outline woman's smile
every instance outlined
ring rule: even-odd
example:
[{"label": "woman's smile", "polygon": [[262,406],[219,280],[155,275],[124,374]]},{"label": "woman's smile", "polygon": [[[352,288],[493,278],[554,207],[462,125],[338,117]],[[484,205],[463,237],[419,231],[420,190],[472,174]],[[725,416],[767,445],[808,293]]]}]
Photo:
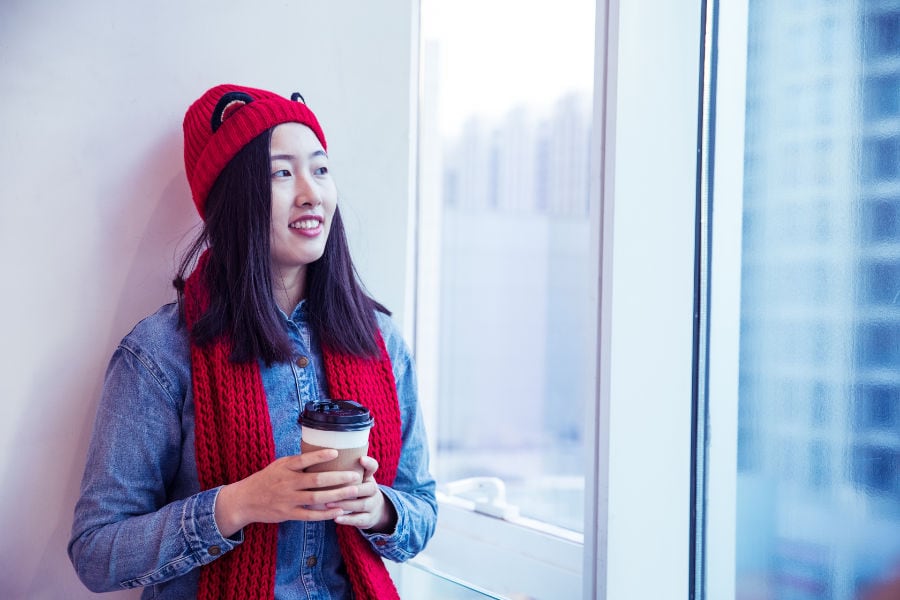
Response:
[{"label": "woman's smile", "polygon": [[324,218],[316,215],[306,215],[290,223],[288,228],[290,228],[300,235],[311,237],[318,237],[324,230],[323,226]]}]

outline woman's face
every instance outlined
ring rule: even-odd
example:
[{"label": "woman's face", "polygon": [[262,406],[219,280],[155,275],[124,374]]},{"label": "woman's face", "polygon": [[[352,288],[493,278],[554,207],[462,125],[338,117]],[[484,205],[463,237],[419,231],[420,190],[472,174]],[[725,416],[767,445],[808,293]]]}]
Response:
[{"label": "woman's face", "polygon": [[311,129],[301,124],[292,122],[279,125],[273,130],[270,146],[272,211],[271,220],[271,259],[274,274],[289,278],[291,270],[299,270],[320,258],[323,254],[337,202],[337,191],[328,168],[328,158],[321,144]]}]

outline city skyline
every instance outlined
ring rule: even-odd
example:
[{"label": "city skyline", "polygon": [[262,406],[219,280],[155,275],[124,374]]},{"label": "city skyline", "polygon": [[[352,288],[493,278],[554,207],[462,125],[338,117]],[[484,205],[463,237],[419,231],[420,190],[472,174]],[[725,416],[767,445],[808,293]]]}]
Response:
[{"label": "city skyline", "polygon": [[[441,207],[439,418],[437,439],[439,475],[444,481],[474,476],[497,476],[505,481],[510,502],[519,506],[523,514],[581,532],[582,527],[584,469],[582,416],[591,395],[592,365],[588,363],[590,336],[583,326],[591,307],[588,195],[591,116],[589,96],[571,92],[560,97],[547,112],[518,105],[496,118],[470,118],[458,136],[443,139]],[[502,420],[472,416],[502,413]]]}]

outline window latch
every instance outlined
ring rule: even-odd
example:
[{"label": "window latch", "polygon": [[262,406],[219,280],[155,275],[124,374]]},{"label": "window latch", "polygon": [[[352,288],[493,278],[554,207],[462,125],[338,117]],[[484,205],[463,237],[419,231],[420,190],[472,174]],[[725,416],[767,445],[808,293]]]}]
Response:
[{"label": "window latch", "polygon": [[442,490],[446,495],[468,501],[471,505],[472,510],[487,515],[507,520],[516,519],[519,515],[519,507],[506,502],[506,490],[504,481],[496,477],[472,477],[452,481],[442,486]]}]

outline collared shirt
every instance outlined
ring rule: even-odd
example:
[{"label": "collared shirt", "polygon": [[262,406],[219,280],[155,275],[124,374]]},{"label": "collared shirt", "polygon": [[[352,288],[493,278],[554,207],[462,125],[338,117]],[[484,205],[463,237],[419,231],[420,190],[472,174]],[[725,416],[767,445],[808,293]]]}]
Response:
[{"label": "collared shirt", "polygon": [[[181,599],[196,596],[200,567],[226,554],[244,540],[241,532],[227,539],[220,534],[213,514],[219,487],[201,492],[194,455],[194,412],[189,343],[186,329],[179,321],[177,304],[169,304],[139,323],[122,341],[110,361],[96,417],[69,544],[69,555],[81,580],[93,591],[108,591],[147,586],[142,597]],[[435,483],[428,470],[427,442],[417,400],[414,365],[407,347],[389,317],[378,312],[378,322],[390,358],[397,387],[402,427],[402,449],[394,485],[380,487],[397,512],[397,526],[391,534],[365,534],[376,552],[389,560],[404,561],[421,551],[432,534],[436,520]],[[301,303],[284,322],[297,357],[291,362],[260,365],[278,457],[300,454],[299,414],[304,403],[326,397],[322,356]],[[350,599],[351,595],[337,541],[334,521],[279,523],[275,597],[284,600]]]}]

